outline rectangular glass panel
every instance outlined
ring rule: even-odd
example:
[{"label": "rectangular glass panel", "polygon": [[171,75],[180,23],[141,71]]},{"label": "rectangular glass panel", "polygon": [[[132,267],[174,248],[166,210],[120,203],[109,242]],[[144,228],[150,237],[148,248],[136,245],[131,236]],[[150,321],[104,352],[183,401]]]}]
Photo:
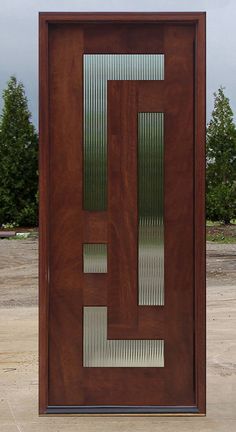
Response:
[{"label": "rectangular glass panel", "polygon": [[83,345],[83,366],[86,367],[164,367],[164,340],[113,340],[107,339],[107,307],[83,307],[83,326],[84,330]]},{"label": "rectangular glass panel", "polygon": [[84,209],[91,211],[104,211],[107,207],[107,80],[164,80],[164,54],[86,54],[83,56],[84,102],[84,142],[83,146],[84,162]]},{"label": "rectangular glass panel", "polygon": [[138,269],[139,275],[139,305],[164,305],[164,236],[163,213],[163,156],[164,134],[164,117],[163,113],[138,113],[138,199],[139,221],[138,233],[139,253]]},{"label": "rectangular glass panel", "polygon": [[86,273],[107,273],[107,245],[105,244],[95,244],[89,243],[91,244],[83,244],[83,272]]}]

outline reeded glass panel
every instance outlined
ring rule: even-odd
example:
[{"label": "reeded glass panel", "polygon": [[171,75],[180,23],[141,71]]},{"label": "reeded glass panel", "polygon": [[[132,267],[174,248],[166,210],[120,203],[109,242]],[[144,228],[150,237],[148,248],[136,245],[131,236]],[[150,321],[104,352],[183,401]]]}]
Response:
[{"label": "reeded glass panel", "polygon": [[83,269],[84,273],[107,273],[107,245],[105,244],[95,244],[89,243],[91,244],[83,244]]},{"label": "reeded glass panel", "polygon": [[107,80],[164,80],[164,55],[154,54],[87,54],[83,56],[84,66],[83,77],[84,75],[84,209],[92,211],[101,211],[106,210],[107,204]]},{"label": "reeded glass panel", "polygon": [[84,333],[83,342],[83,366],[86,367],[164,367],[164,340],[107,340],[107,307],[84,307],[83,310],[84,315],[83,320]]},{"label": "reeded glass panel", "polygon": [[164,131],[164,117],[163,113],[138,113],[138,190],[139,224],[138,232],[139,240],[139,305],[164,305],[164,236],[163,213],[163,147],[164,139],[163,135]]}]

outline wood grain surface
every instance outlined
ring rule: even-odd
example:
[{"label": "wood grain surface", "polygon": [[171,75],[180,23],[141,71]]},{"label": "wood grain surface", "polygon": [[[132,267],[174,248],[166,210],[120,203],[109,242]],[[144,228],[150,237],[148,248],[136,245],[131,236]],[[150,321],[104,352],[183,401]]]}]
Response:
[{"label": "wood grain surface", "polygon": [[[41,200],[40,211],[40,413],[46,413],[48,406],[80,406],[105,405],[149,406],[196,407],[200,413],[205,413],[205,307],[204,206],[205,32],[205,16],[201,14],[48,14],[40,16],[40,189]],[[82,63],[84,53],[161,53],[165,55],[165,76],[163,81],[114,81],[108,83],[108,207],[106,212],[85,212],[82,205],[83,171],[83,98]],[[138,234],[137,185],[137,112],[164,112],[164,200],[165,306],[138,306],[137,297]],[[83,308],[85,306],[108,306],[108,337],[116,339],[165,339],[165,368],[83,368],[82,359],[83,333]],[[108,243],[108,274],[83,274],[82,251],[83,243],[103,243]]]}]

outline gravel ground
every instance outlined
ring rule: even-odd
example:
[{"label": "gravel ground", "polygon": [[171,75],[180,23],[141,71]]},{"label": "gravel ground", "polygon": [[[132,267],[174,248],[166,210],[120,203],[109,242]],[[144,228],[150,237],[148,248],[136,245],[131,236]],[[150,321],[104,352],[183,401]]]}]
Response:
[{"label": "gravel ground", "polygon": [[12,240],[4,239],[0,241],[0,307],[31,306],[36,306],[38,297],[38,241],[29,239],[25,240]]},{"label": "gravel ground", "polygon": [[214,285],[231,284],[236,286],[236,243],[228,244],[223,244],[208,242],[207,245],[207,286]]}]

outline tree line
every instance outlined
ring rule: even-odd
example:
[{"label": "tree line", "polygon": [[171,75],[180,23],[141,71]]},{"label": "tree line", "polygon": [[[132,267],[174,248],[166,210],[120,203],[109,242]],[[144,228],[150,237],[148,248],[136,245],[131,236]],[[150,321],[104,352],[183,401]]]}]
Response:
[{"label": "tree line", "polygon": [[[16,76],[11,76],[2,95],[4,104],[0,120],[0,227],[10,223],[16,226],[37,226],[38,222],[38,134],[32,122],[24,87],[22,83],[17,81]],[[207,126],[206,141],[206,215],[207,219],[227,224],[236,218],[236,128],[233,117],[233,112],[230,106],[229,98],[225,96],[223,86],[214,93],[214,107],[211,119]]]}]

